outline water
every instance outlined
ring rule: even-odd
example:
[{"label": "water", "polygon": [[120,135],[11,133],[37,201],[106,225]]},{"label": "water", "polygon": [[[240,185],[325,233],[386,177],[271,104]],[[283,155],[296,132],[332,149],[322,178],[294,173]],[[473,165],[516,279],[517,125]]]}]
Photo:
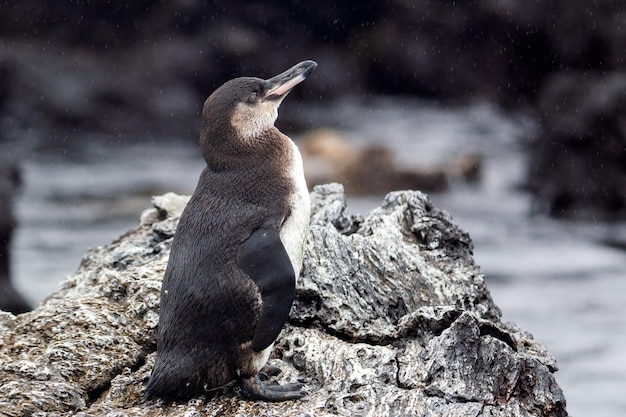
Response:
[{"label": "water", "polygon": [[[626,295],[626,252],[598,243],[607,240],[626,241],[626,225],[608,225],[600,223],[572,224],[530,215],[532,202],[518,187],[524,174],[525,162],[521,144],[535,129],[533,121],[519,115],[504,115],[483,102],[461,109],[446,109],[411,100],[375,99],[365,102],[349,99],[324,108],[306,109],[307,122],[320,126],[334,126],[348,138],[363,143],[383,143],[394,150],[398,161],[404,165],[433,166],[470,152],[484,155],[483,180],[478,184],[453,183],[451,192],[431,196],[437,206],[450,212],[458,223],[469,232],[475,244],[475,259],[486,275],[489,288],[506,321],[513,321],[529,332],[557,358],[560,368],[555,377],[567,397],[569,415],[618,417],[626,406],[626,360],[622,357],[626,347],[626,318],[622,312]],[[72,146],[70,158],[58,151],[29,156],[24,163],[25,186],[17,208],[20,221],[14,244],[14,273],[17,285],[31,301],[37,302],[53,291],[64,277],[74,271],[87,248],[109,242],[137,224],[139,211],[149,206],[150,196],[170,191],[185,194],[192,193],[203,163],[194,138],[104,147],[103,141],[87,139]],[[352,211],[364,213],[380,204],[381,198],[347,198]]]}]

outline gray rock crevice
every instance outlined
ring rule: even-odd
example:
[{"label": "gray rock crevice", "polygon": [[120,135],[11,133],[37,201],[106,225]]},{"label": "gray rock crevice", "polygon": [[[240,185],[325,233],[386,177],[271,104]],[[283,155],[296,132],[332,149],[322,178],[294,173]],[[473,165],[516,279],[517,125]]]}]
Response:
[{"label": "gray rock crevice", "polygon": [[143,212],[139,226],[110,244],[89,250],[75,273],[33,312],[18,316],[0,313],[0,413],[9,416],[119,416],[257,415],[278,416],[380,416],[566,416],[565,399],[554,378],[556,362],[546,349],[514,325],[500,322],[500,309],[492,301],[481,273],[471,257],[472,244],[468,235],[454,224],[450,216],[432,206],[427,196],[418,192],[395,192],[387,196],[383,205],[365,217],[349,215],[341,187],[334,184],[314,188],[312,195],[312,220],[303,269],[288,323],[277,341],[270,363],[284,370],[277,382],[302,381],[310,392],[303,400],[283,403],[245,402],[234,384],[180,404],[147,403],[142,394],[155,360],[155,331],[158,325],[159,291],[177,221],[188,198],[171,194],[153,198],[154,208]]}]

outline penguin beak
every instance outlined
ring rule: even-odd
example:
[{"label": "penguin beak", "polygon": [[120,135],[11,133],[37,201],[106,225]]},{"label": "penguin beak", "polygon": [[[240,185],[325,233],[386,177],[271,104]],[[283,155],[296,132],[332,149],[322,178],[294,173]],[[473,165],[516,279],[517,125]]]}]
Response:
[{"label": "penguin beak", "polygon": [[265,81],[266,85],[266,92],[263,98],[266,100],[275,100],[284,98],[296,85],[305,80],[310,73],[317,67],[317,63],[311,60],[307,60],[299,63],[286,71]]}]

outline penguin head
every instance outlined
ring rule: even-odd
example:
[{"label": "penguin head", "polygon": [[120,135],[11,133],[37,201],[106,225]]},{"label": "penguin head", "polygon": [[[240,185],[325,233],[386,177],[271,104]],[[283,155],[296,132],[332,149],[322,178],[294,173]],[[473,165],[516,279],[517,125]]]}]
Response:
[{"label": "penguin head", "polygon": [[225,134],[243,141],[249,141],[273,127],[278,115],[278,107],[291,89],[304,80],[314,69],[318,65],[313,61],[308,60],[300,63],[280,74],[267,80],[251,77],[243,77],[230,80],[213,92],[205,102],[203,110],[203,116],[202,141],[218,139]]}]

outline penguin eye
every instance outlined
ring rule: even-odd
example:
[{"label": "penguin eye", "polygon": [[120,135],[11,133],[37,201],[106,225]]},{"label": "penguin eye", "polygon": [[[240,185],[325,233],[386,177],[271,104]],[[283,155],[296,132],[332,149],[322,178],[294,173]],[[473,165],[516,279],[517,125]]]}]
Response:
[{"label": "penguin eye", "polygon": [[258,92],[254,92],[252,93],[251,93],[248,99],[249,102],[253,102],[257,101],[259,97],[259,93]]}]

